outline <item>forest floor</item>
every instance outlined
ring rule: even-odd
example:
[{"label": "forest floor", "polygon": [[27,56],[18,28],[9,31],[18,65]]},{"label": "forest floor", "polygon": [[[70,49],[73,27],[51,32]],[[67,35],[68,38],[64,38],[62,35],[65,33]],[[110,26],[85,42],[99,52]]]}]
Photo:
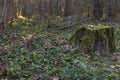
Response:
[{"label": "forest floor", "polygon": [[77,45],[73,43],[69,43],[68,40],[71,34],[73,33],[74,29],[64,30],[56,30],[50,31],[46,29],[45,25],[33,26],[31,24],[27,23],[23,23],[12,27],[7,28],[4,30],[0,32],[0,80],[2,79],[15,80],[120,80],[120,35],[120,29],[118,28],[116,29],[115,34],[115,39],[116,47],[117,49],[115,53],[104,56],[99,56],[95,55],[91,57],[89,54],[83,54],[79,53],[78,47]]}]

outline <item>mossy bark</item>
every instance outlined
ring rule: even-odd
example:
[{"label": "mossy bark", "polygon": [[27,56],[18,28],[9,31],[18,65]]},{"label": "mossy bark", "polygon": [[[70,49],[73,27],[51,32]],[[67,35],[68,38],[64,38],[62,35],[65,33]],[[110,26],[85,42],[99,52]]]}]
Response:
[{"label": "mossy bark", "polygon": [[74,33],[70,39],[70,41],[73,41],[79,43],[80,51],[85,52],[88,50],[88,49],[97,54],[100,55],[108,53],[111,53],[115,51],[115,47],[114,36],[114,29],[113,27],[97,25],[98,26],[94,26],[82,27],[78,28],[75,33]]}]

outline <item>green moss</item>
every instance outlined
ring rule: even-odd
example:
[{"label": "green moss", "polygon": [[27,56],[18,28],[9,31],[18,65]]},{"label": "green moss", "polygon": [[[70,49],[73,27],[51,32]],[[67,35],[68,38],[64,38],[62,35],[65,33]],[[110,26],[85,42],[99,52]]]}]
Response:
[{"label": "green moss", "polygon": [[89,25],[86,27],[87,26],[82,26],[77,29],[73,34],[70,39],[71,42],[74,42],[79,43],[80,47],[79,45],[81,51],[86,51],[89,47],[96,52],[101,53],[106,53],[108,50],[108,52],[112,52],[112,49],[113,51],[115,47],[114,44],[114,29],[112,27],[108,26],[104,26],[100,24],[96,25]]}]

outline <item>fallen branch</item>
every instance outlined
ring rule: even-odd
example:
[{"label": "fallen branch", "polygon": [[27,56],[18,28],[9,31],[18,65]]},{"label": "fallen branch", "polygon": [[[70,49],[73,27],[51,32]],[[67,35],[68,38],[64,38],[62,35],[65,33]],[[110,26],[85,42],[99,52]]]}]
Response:
[{"label": "fallen branch", "polygon": [[66,27],[54,28],[48,30],[62,30],[73,27],[73,26],[78,25],[83,22],[88,21],[95,18],[96,17],[90,17],[86,19],[75,23],[67,26]]}]

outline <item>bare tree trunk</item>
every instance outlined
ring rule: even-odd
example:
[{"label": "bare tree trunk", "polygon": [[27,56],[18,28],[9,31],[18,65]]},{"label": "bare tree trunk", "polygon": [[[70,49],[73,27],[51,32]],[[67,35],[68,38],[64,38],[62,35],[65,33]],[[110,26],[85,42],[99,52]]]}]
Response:
[{"label": "bare tree trunk", "polygon": [[65,11],[64,16],[67,16],[71,14],[71,1],[70,0],[66,0],[65,7]]},{"label": "bare tree trunk", "polygon": [[4,6],[3,6],[1,18],[3,23],[4,23],[4,26],[6,26],[7,20],[7,8],[8,4],[7,6],[8,1],[6,0],[4,0]]},{"label": "bare tree trunk", "polygon": [[100,0],[94,0],[93,5],[94,5],[93,16],[95,16],[96,19],[100,19],[102,16],[103,12],[103,8],[101,3],[103,2]]},{"label": "bare tree trunk", "polygon": [[118,12],[117,13],[118,9],[117,11],[118,7],[117,6],[116,0],[111,0],[109,3],[108,7],[106,8],[108,9],[107,12],[107,16],[106,16],[108,20],[111,20],[115,18]]}]

